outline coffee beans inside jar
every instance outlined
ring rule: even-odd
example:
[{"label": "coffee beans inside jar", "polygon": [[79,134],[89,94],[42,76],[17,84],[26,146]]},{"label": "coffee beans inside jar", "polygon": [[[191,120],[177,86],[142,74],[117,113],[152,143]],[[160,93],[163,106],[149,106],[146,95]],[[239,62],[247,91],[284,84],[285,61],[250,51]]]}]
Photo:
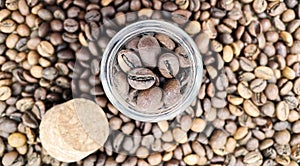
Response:
[{"label": "coffee beans inside jar", "polygon": [[168,36],[164,34],[156,33],[145,33],[130,39],[118,52],[113,67],[113,73],[114,85],[122,97],[139,111],[153,113],[157,110],[170,107],[182,99],[182,97],[187,88],[190,76],[191,68],[191,60],[186,50],[181,45],[177,43]]}]

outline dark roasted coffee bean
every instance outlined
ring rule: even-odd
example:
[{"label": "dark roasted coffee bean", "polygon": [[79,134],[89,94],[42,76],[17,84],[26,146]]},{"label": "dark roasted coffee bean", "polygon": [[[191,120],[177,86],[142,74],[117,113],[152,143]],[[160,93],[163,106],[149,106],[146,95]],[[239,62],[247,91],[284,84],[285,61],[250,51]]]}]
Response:
[{"label": "dark roasted coffee bean", "polygon": [[88,11],[85,15],[85,19],[88,23],[89,22],[95,21],[96,22],[100,21],[101,15],[99,11],[95,10],[90,10],[92,11]]},{"label": "dark roasted coffee bean", "polygon": [[191,63],[186,51],[183,47],[180,46],[176,48],[175,51],[177,57],[179,61],[180,67],[185,68],[187,68],[191,66]]},{"label": "dark roasted coffee bean", "polygon": [[133,52],[129,50],[122,50],[118,53],[117,57],[118,56],[117,58],[119,67],[125,72],[127,72],[133,69],[134,68],[141,67],[142,65],[140,58]]},{"label": "dark roasted coffee bean", "polygon": [[139,40],[138,46],[138,50],[140,55],[140,57],[144,65],[148,67],[155,67],[157,64],[157,57],[160,52],[161,52],[161,48],[156,38],[152,36],[148,35],[144,36]]},{"label": "dark roasted coffee bean", "polygon": [[177,57],[173,54],[169,53],[161,54],[158,60],[158,68],[160,72],[164,77],[169,78],[173,78],[178,74],[179,70],[179,62]]},{"label": "dark roasted coffee bean", "polygon": [[128,80],[129,85],[135,89],[140,90],[144,90],[149,88],[154,85],[154,84],[156,81],[156,75],[150,70],[146,68],[136,68],[128,72],[127,80]]},{"label": "dark roasted coffee bean", "polygon": [[158,87],[152,87],[152,88],[145,90],[142,91],[138,93],[137,100],[137,107],[141,109],[143,111],[154,111],[158,109],[163,106],[162,97],[163,99],[163,94],[162,90]]}]

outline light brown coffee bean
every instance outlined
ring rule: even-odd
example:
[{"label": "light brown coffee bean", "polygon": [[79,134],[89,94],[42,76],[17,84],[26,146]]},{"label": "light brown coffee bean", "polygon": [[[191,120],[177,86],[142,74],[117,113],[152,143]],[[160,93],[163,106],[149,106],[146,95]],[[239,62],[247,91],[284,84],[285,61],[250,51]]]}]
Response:
[{"label": "light brown coffee bean", "polygon": [[6,86],[1,86],[0,89],[0,99],[1,101],[5,101],[11,97],[12,93],[11,88]]},{"label": "light brown coffee bean", "polygon": [[280,36],[284,42],[285,42],[287,46],[291,47],[293,44],[293,37],[292,36],[289,32],[283,31],[281,33],[280,31]]},{"label": "light brown coffee bean", "polygon": [[268,4],[266,0],[254,0],[252,4],[253,10],[257,13],[263,13],[267,8]]},{"label": "light brown coffee bean", "polygon": [[143,111],[154,111],[158,109],[163,106],[163,104],[162,100],[163,94],[162,90],[158,87],[152,87],[152,88],[139,92],[138,96],[137,97],[137,107],[141,109]]},{"label": "light brown coffee bean", "polygon": [[253,92],[258,93],[262,92],[266,87],[267,86],[267,82],[265,80],[261,79],[256,79],[252,81],[251,80],[250,87],[250,88]]},{"label": "light brown coffee bean", "polygon": [[289,111],[289,105],[284,101],[280,101],[276,106],[276,114],[277,118],[281,121],[286,121],[288,119]]},{"label": "light brown coffee bean", "polygon": [[2,21],[8,17],[11,13],[11,11],[7,9],[4,9],[0,10],[0,21]]},{"label": "light brown coffee bean", "polygon": [[10,19],[6,19],[6,20],[0,22],[0,31],[4,33],[11,33],[15,30],[17,26],[15,22],[14,21]]},{"label": "light brown coffee bean", "polygon": [[291,140],[291,135],[289,131],[287,130],[283,130],[276,132],[274,136],[275,142],[281,145],[285,145],[289,144],[290,138]]},{"label": "light brown coffee bean", "polygon": [[251,103],[251,100],[245,100],[243,104],[243,107],[246,113],[250,116],[254,117],[258,117],[260,115],[260,111],[257,106],[254,105],[252,101]]},{"label": "light brown coffee bean", "polygon": [[161,48],[156,38],[152,36],[146,35],[148,36],[144,36],[139,40],[138,45],[138,49],[140,56],[141,59],[144,65],[150,67],[155,67],[157,64],[157,57],[160,52],[161,52]]},{"label": "light brown coffee bean", "polygon": [[249,88],[249,86],[247,82],[245,81],[243,81],[239,83],[237,88],[239,95],[245,99],[249,99],[251,98],[253,93],[252,92]]},{"label": "light brown coffee bean", "polygon": [[188,165],[197,165],[199,160],[199,156],[195,154],[190,154],[186,156],[183,158],[183,161]]},{"label": "light brown coffee bean", "polygon": [[270,83],[271,84],[268,84],[265,90],[265,93],[268,99],[271,100],[275,100],[279,98],[279,91],[278,87],[274,84]]},{"label": "light brown coffee bean", "polygon": [[30,68],[30,73],[33,77],[38,78],[42,78],[43,74],[42,75],[43,69],[41,66],[34,65],[36,66],[32,66],[31,70]]},{"label": "light brown coffee bean", "polygon": [[6,8],[13,11],[18,9],[18,1],[16,0],[6,0],[5,2],[5,6],[8,7]]},{"label": "light brown coffee bean", "polygon": [[160,72],[164,77],[169,78],[173,78],[178,74],[179,70],[179,62],[177,57],[173,54],[169,53],[161,54],[158,60],[158,68]]},{"label": "light brown coffee bean", "polygon": [[178,128],[174,128],[172,132],[173,136],[175,141],[182,144],[187,142],[188,141],[187,132],[182,130],[183,129]]},{"label": "light brown coffee bean", "polygon": [[294,20],[296,16],[295,12],[293,11],[295,10],[289,9],[288,9],[282,13],[281,18],[283,22],[289,22]]},{"label": "light brown coffee bean", "polygon": [[146,68],[134,68],[134,69],[128,72],[127,80],[128,80],[129,85],[135,89],[140,90],[144,90],[149,88],[154,85],[154,84],[156,81],[156,75],[150,70]]},{"label": "light brown coffee bean", "polygon": [[243,69],[245,71],[249,71],[249,72],[254,70],[254,66],[255,68],[254,63],[254,62],[245,57],[240,57],[240,62],[239,60],[241,69]]},{"label": "light brown coffee bean", "polygon": [[295,80],[293,90],[295,93],[295,94],[300,95],[300,78],[299,78]]},{"label": "light brown coffee bean", "polygon": [[15,47],[19,39],[19,36],[15,34],[11,34],[7,36],[9,37],[6,38],[6,42],[5,43],[7,47],[11,49]]},{"label": "light brown coffee bean", "polygon": [[40,55],[44,57],[51,57],[54,53],[55,50],[54,49],[53,45],[47,41],[42,41],[42,43],[41,41],[37,47],[37,50]]},{"label": "light brown coffee bean", "polygon": [[4,166],[8,166],[13,164],[17,158],[18,157],[18,153],[15,151],[11,151],[9,152],[4,154],[3,158],[2,159],[2,163]]},{"label": "light brown coffee bean", "polygon": [[257,152],[253,151],[255,152],[250,152],[244,156],[246,157],[243,158],[243,162],[249,165],[254,164],[254,165],[258,164],[256,165],[261,165],[263,161],[263,157],[260,152]]},{"label": "light brown coffee bean", "polygon": [[201,30],[201,24],[197,21],[189,21],[184,30],[189,34],[192,35],[198,34]]},{"label": "light brown coffee bean", "polygon": [[295,79],[296,75],[295,71],[289,67],[287,66],[283,69],[282,74],[282,75],[288,79],[292,80]]},{"label": "light brown coffee bean", "polygon": [[223,48],[223,60],[228,63],[229,61],[230,63],[233,58],[233,50],[231,46],[227,45]]},{"label": "light brown coffee bean", "polygon": [[263,66],[259,66],[255,68],[254,73],[256,77],[261,78],[267,80],[271,79],[274,75],[274,73],[272,69],[268,67]]},{"label": "light brown coffee bean", "polygon": [[245,137],[248,133],[248,127],[246,127],[242,126],[238,128],[234,135],[234,139],[239,140]]}]

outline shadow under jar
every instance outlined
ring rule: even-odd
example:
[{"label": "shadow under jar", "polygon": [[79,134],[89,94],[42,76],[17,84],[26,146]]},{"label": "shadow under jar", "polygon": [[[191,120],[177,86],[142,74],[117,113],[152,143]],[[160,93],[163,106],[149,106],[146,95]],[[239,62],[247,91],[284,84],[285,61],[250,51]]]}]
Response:
[{"label": "shadow under jar", "polygon": [[192,103],[199,91],[202,81],[203,68],[202,59],[197,47],[192,38],[177,26],[167,22],[155,20],[143,20],[129,25],[118,32],[110,41],[104,52],[101,64],[101,71],[100,75],[104,91],[112,104],[121,112],[125,115],[131,118],[139,121],[154,122],[171,119],[182,112]]}]

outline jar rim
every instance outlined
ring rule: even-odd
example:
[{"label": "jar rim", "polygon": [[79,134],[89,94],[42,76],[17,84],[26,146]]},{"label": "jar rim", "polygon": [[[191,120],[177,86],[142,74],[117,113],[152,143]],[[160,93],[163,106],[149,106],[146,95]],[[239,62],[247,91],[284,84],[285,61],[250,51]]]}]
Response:
[{"label": "jar rim", "polygon": [[[103,54],[101,62],[101,69],[100,78],[102,83],[103,89],[106,95],[109,100],[120,112],[129,117],[136,120],[148,122],[154,122],[171,119],[173,118],[185,110],[193,101],[198,93],[202,82],[203,68],[202,58],[197,46],[192,38],[183,30],[176,25],[165,21],[155,20],[143,20],[131,24],[125,27],[115,34],[115,35],[109,42]],[[122,98],[119,98],[115,95],[118,95],[112,87],[113,86],[111,82],[112,78],[111,70],[113,61],[114,61],[117,52],[127,41],[131,39],[137,35],[146,32],[153,32],[165,34],[173,39],[173,41],[176,36],[176,42],[183,47],[191,55],[193,75],[193,81],[191,81],[191,87],[188,88],[188,94],[184,94],[179,101],[176,102],[176,104],[162,112],[151,114],[144,113],[136,110]]]}]

